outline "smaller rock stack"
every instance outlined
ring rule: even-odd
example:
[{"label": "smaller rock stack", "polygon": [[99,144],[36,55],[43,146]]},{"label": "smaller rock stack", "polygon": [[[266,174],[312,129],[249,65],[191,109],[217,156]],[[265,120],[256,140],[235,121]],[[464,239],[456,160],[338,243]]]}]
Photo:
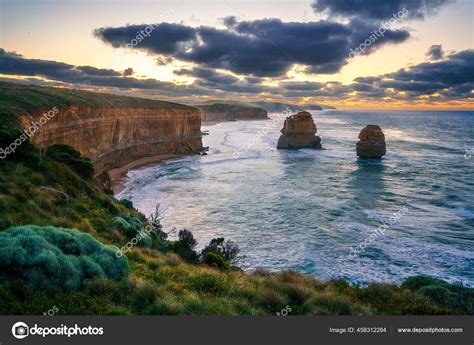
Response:
[{"label": "smaller rock stack", "polygon": [[316,126],[310,113],[302,111],[285,119],[284,125],[281,131],[282,134],[278,140],[277,149],[295,149],[308,148],[321,149],[321,141],[320,137],[315,135],[317,131]]},{"label": "smaller rock stack", "polygon": [[365,158],[381,159],[386,152],[386,147],[385,138],[384,134],[381,129],[378,125],[368,125],[362,129],[358,137],[360,140],[356,145],[357,156]]}]

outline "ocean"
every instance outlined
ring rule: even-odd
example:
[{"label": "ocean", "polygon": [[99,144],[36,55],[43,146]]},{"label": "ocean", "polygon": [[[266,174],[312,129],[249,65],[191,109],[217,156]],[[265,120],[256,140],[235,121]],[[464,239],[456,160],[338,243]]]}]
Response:
[{"label": "ocean", "polygon": [[[204,145],[211,147],[207,156],[192,156],[149,167],[129,171],[128,180],[118,198],[128,198],[145,215],[150,215],[159,202],[162,213],[162,222],[167,231],[185,228],[192,231],[201,248],[216,236],[235,241],[241,249],[243,270],[252,270],[260,266],[273,271],[292,269],[324,279],[342,278],[355,283],[364,284],[371,282],[399,283],[409,276],[425,274],[451,281],[474,285],[474,184],[472,172],[474,159],[474,112],[430,111],[357,111],[325,110],[312,112],[324,150],[303,149],[298,151],[275,150],[282,125],[282,114],[270,114],[271,120],[228,122],[202,128],[210,133],[203,138]],[[368,124],[380,124],[386,138],[387,153],[381,161],[358,159],[355,152],[358,133]]]}]

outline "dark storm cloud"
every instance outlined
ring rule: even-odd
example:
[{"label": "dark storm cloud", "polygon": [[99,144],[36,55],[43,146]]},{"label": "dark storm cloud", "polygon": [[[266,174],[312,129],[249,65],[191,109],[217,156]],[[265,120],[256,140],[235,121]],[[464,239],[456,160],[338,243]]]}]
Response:
[{"label": "dark storm cloud", "polygon": [[439,60],[443,58],[444,56],[444,52],[441,45],[433,45],[427,50],[429,51],[425,54],[431,59],[429,60]]},{"label": "dark storm cloud", "polygon": [[[194,28],[176,24],[163,23],[153,25],[154,31],[133,48],[143,50],[149,53],[195,63],[204,68],[214,68],[226,70],[239,74],[251,75],[259,77],[278,77],[286,74],[294,64],[306,65],[310,73],[334,73],[347,63],[350,49],[359,45],[375,27],[371,24],[365,24],[361,21],[355,21],[347,24],[325,21],[304,23],[294,22],[285,23],[278,19],[268,19],[238,22],[234,17],[227,17],[222,20],[228,28],[223,30],[204,26]],[[127,47],[138,31],[150,26],[144,24],[112,28],[103,28],[95,30],[95,36],[114,47]],[[409,37],[407,30],[387,30],[385,36],[378,39],[371,47],[372,51],[385,43],[401,43]]]},{"label": "dark storm cloud", "polygon": [[320,89],[326,85],[324,83],[314,82],[283,82],[279,84],[279,86],[286,90],[300,91],[304,90],[309,91],[307,90],[312,90],[314,91]]},{"label": "dark storm cloud", "polygon": [[[355,99],[369,99],[373,100],[388,96],[392,99],[409,100],[415,100],[428,97],[440,101],[445,101],[474,98],[474,94],[470,91],[474,90],[474,50],[465,50],[448,56],[445,60],[415,65],[396,72],[374,77],[357,77],[352,84],[346,85],[336,82],[329,82],[324,84],[311,82],[299,82],[293,86],[291,82],[283,82],[279,84],[279,92],[288,97],[321,97],[335,100],[355,97]],[[352,93],[356,91],[356,96]]]},{"label": "dark storm cloud", "polygon": [[90,66],[76,66],[60,62],[47,60],[31,59],[27,59],[16,53],[12,52],[8,52],[0,48],[0,73],[10,75],[17,75],[41,77],[65,83],[106,87],[142,89],[153,89],[160,90],[161,94],[172,96],[178,96],[194,94],[206,94],[207,90],[190,86],[177,85],[170,82],[165,82],[154,79],[139,79],[127,76],[134,71],[129,68],[122,72],[106,69],[100,69]]},{"label": "dark storm cloud", "polygon": [[331,15],[352,18],[359,18],[365,20],[372,20],[381,21],[389,19],[404,8],[408,10],[407,18],[422,19],[437,12],[440,7],[452,1],[450,0],[390,0],[386,1],[380,0],[315,0],[312,4],[312,8],[316,13],[325,12]]},{"label": "dark storm cloud", "polygon": [[132,41],[147,27],[154,27],[153,31],[150,32],[149,36],[145,36],[134,48],[140,47],[141,48],[160,47],[160,51],[165,54],[170,54],[180,49],[180,45],[186,42],[196,40],[197,36],[195,29],[179,24],[174,24],[162,23],[158,25],[130,25],[123,27],[118,27],[111,30],[108,28],[101,28],[94,31],[94,35],[100,38],[114,47],[126,47],[127,44],[134,45]]},{"label": "dark storm cloud", "polygon": [[385,75],[392,79],[410,82],[411,81],[438,82],[448,86],[452,86],[474,81],[474,50],[468,49],[448,56],[446,60],[427,63],[423,63]]},{"label": "dark storm cloud", "polygon": [[210,69],[198,68],[193,68],[191,69],[180,69],[173,72],[177,75],[183,76],[188,76],[200,79],[219,84],[233,84],[239,81],[239,78],[233,76],[228,74],[219,73],[214,70]]},{"label": "dark storm cloud", "polygon": [[111,69],[100,69],[90,66],[80,66],[75,68],[83,72],[88,75],[95,76],[119,76],[123,74],[121,73]]},{"label": "dark storm cloud", "polygon": [[134,71],[133,68],[128,68],[124,70],[122,74],[124,76],[128,76],[133,75]]},{"label": "dark storm cloud", "polygon": [[[392,89],[396,92],[403,92],[406,99],[413,99],[421,95],[430,95],[436,93],[446,100],[464,98],[472,98],[471,90],[474,90],[474,50],[464,50],[448,56],[446,60],[419,64],[377,77],[356,78],[353,86],[355,90],[357,85],[364,85],[364,91],[378,93],[382,90]],[[366,87],[371,87],[371,91]]]},{"label": "dark storm cloud", "polygon": [[253,94],[299,98],[304,97],[316,97],[322,100],[332,101],[353,99],[379,101],[384,97],[389,97],[394,100],[414,101],[422,99],[427,100],[446,101],[473,98],[474,80],[474,50],[466,50],[447,56],[445,60],[423,63],[399,70],[395,72],[373,77],[357,77],[352,84],[347,85],[334,81],[328,82],[280,81],[277,86],[263,85],[266,79],[249,76],[240,78],[211,69],[198,67],[176,70],[175,74],[195,77],[194,84],[184,85],[152,79],[141,79],[130,77],[133,72],[132,68],[121,72],[108,69],[100,69],[90,66],[76,66],[60,62],[35,59],[27,59],[14,52],[7,52],[0,48],[0,74],[47,78],[50,81],[39,81],[33,77],[31,81],[44,84],[73,86],[78,85],[87,85],[104,88],[115,88],[124,91],[136,90],[146,96],[187,97],[204,95],[216,97],[234,97],[240,94]]}]

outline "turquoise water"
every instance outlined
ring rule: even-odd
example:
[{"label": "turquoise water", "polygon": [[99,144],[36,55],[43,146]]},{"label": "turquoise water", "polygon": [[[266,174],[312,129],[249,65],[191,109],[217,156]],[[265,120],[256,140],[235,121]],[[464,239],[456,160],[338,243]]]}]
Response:
[{"label": "turquoise water", "polygon": [[[342,278],[361,283],[377,281],[398,283],[406,277],[418,274],[428,274],[448,280],[474,284],[474,182],[472,177],[474,142],[474,112],[347,111],[327,110],[312,113],[325,150],[280,151],[275,149],[281,127],[281,114],[270,114],[273,120],[232,122],[206,127],[211,135],[204,137],[204,144],[210,147],[209,155],[189,157],[152,167],[130,171],[128,182],[119,197],[130,199],[138,209],[148,216],[160,202],[165,227],[170,231],[173,227],[191,229],[202,248],[213,237],[222,236],[237,242],[244,256],[243,268],[249,270],[259,267],[275,270],[292,268],[324,279]],[[385,133],[388,152],[382,161],[361,160],[354,155],[358,132],[367,124],[379,124]],[[364,242],[384,221],[389,225],[385,232],[372,239],[358,255],[351,255],[351,249]]]}]

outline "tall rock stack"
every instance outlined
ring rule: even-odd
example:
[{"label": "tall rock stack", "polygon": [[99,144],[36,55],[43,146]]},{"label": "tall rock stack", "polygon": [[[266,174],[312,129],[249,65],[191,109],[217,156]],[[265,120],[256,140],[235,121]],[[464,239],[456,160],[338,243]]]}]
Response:
[{"label": "tall rock stack", "polygon": [[368,125],[362,129],[358,137],[360,140],[356,145],[357,156],[365,158],[381,159],[386,152],[386,147],[385,138],[384,134],[381,129],[378,125]]},{"label": "tall rock stack", "polygon": [[317,132],[316,126],[310,113],[302,111],[285,119],[284,125],[281,131],[282,134],[278,140],[277,149],[295,149],[308,148],[321,149],[321,141],[320,137],[315,135]]}]

